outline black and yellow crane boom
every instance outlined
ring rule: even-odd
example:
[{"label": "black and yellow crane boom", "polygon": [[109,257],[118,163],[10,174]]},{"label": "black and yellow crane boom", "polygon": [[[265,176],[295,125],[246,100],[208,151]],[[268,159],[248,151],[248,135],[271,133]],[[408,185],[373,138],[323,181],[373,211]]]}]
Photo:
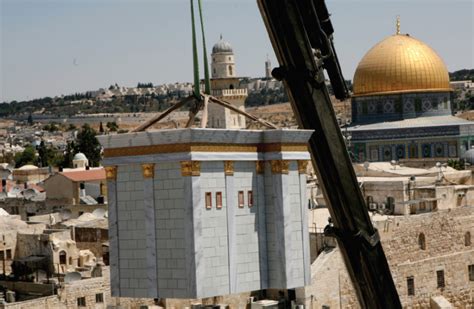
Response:
[{"label": "black and yellow crane boom", "polygon": [[283,81],[289,94],[290,100],[297,119],[302,128],[316,130],[309,142],[313,162],[326,199],[328,203],[333,225],[326,227],[326,233],[336,237],[355,288],[362,308],[401,308],[399,297],[377,232],[372,225],[342,134],[338,125],[325,81],[323,70],[326,70],[336,97],[341,100],[349,97],[333,44],[333,29],[328,11],[323,0],[257,0],[263,18],[280,65],[273,72],[274,77]]}]

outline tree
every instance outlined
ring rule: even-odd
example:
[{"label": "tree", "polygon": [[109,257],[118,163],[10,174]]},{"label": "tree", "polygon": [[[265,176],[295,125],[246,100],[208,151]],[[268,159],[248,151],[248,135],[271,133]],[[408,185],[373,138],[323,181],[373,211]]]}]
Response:
[{"label": "tree", "polygon": [[14,159],[15,161],[15,167],[18,168],[24,165],[29,164],[35,164],[36,162],[36,152],[35,148],[31,146],[27,146],[23,152],[19,153],[16,154]]},{"label": "tree", "polygon": [[77,151],[77,148],[74,142],[75,141],[71,141],[67,143],[66,149],[61,162],[60,166],[64,168],[72,168],[73,166],[73,160],[74,156]]},{"label": "tree", "polygon": [[37,161],[39,166],[43,167],[50,166],[61,166],[64,159],[64,155],[56,148],[52,146],[47,147],[44,142],[43,140],[38,147],[37,149],[38,153],[38,157]]},{"label": "tree", "polygon": [[107,124],[106,125],[109,130],[113,132],[117,131],[119,127],[116,122],[107,122]]},{"label": "tree", "polygon": [[28,125],[31,125],[29,126],[33,125],[33,119],[31,113],[30,113],[28,117],[28,121],[27,119]]},{"label": "tree", "polygon": [[95,130],[88,125],[90,124],[84,124],[81,130],[78,134],[77,139],[77,150],[85,154],[89,161],[91,166],[98,166],[100,162],[101,158],[101,146],[98,141],[96,137],[97,134]]}]

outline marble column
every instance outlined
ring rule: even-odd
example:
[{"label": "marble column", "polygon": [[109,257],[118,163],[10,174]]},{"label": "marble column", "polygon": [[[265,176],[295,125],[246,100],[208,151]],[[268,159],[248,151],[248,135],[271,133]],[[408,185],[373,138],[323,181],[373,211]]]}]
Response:
[{"label": "marble column", "polygon": [[145,218],[146,240],[146,258],[148,271],[147,272],[147,279],[148,297],[153,298],[158,298],[158,276],[157,259],[156,236],[156,231],[154,187],[155,164],[142,164],[143,183],[144,195]]},{"label": "marble column", "polygon": [[106,172],[107,188],[108,216],[109,230],[109,259],[110,271],[111,293],[112,297],[120,297],[120,276],[119,253],[118,228],[118,220],[117,197],[117,166],[106,166],[105,169]]}]

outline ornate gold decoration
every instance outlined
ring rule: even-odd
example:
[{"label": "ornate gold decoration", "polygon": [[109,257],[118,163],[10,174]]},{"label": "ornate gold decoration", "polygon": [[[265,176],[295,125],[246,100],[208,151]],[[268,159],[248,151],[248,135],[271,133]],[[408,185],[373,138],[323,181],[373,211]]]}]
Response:
[{"label": "ornate gold decoration", "polygon": [[289,170],[289,161],[287,160],[273,160],[271,161],[271,165],[272,173],[275,174],[288,174]]},{"label": "ornate gold decoration", "polygon": [[232,161],[224,161],[224,169],[225,175],[230,176],[232,176],[234,173],[234,162]]},{"label": "ornate gold decoration", "polygon": [[256,161],[256,173],[259,174],[264,174],[265,168],[265,161]]},{"label": "ornate gold decoration", "polygon": [[198,161],[181,161],[181,170],[182,176],[200,176],[200,162]]},{"label": "ornate gold decoration", "polygon": [[192,143],[188,144],[171,144],[161,145],[141,146],[104,149],[104,157],[113,157],[132,156],[147,155],[165,153],[194,152],[248,152],[252,153],[259,152],[303,152],[308,151],[307,144],[296,143],[292,144],[223,144],[201,143]]},{"label": "ornate gold decoration", "polygon": [[117,176],[117,167],[115,166],[106,166],[105,169],[106,175],[106,179],[109,180],[116,180]]},{"label": "ornate gold decoration", "polygon": [[298,165],[298,168],[299,174],[306,174],[307,172],[308,161],[306,160],[299,160],[297,161]]},{"label": "ornate gold decoration", "polygon": [[151,164],[153,163],[149,164],[142,164],[142,173],[144,178],[154,178],[155,164]]},{"label": "ornate gold decoration", "polygon": [[356,70],[353,81],[354,96],[380,95],[394,93],[419,92],[446,92],[451,91],[448,72],[447,68],[440,57],[428,46],[422,42],[407,35],[400,34],[389,36],[377,44],[367,52],[360,62]]}]

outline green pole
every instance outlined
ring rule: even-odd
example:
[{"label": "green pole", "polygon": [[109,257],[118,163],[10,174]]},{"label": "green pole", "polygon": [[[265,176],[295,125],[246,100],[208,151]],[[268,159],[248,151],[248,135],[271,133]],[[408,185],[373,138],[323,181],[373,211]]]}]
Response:
[{"label": "green pole", "polygon": [[194,81],[194,96],[199,99],[200,97],[200,84],[199,73],[198,54],[196,40],[195,20],[194,11],[194,6],[193,1],[195,0],[190,0],[191,7],[192,29],[192,35],[193,55],[193,59]]},{"label": "green pole", "polygon": [[205,84],[205,93],[209,95],[211,94],[211,88],[210,84],[209,71],[208,58],[206,44],[204,26],[201,0],[198,0],[200,17],[203,45],[204,66]]}]

